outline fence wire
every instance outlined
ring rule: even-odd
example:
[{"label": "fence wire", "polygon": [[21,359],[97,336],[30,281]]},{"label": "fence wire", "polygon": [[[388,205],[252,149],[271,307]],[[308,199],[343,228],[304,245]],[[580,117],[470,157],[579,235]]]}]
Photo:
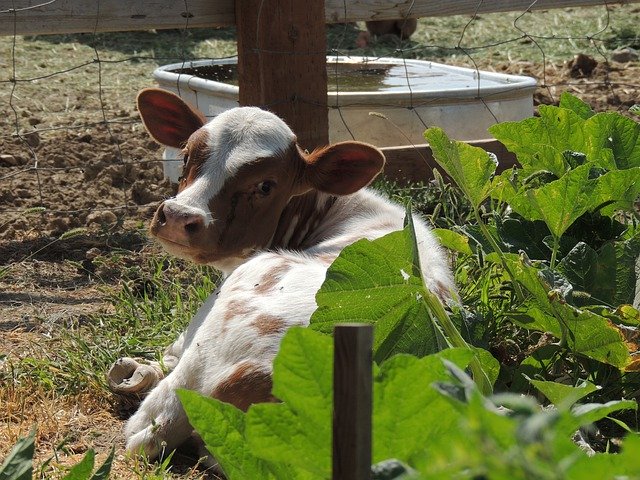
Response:
[{"label": "fence wire", "polygon": [[[234,57],[234,29],[189,30],[189,14],[181,30],[98,34],[101,17],[99,0],[96,4],[94,32],[86,34],[0,37],[0,125],[0,242],[16,242],[41,236],[57,236],[76,228],[113,228],[127,221],[139,222],[149,217],[159,200],[172,194],[174,187],[163,178],[162,150],[148,138],[135,111],[134,101],[137,90],[154,84],[151,71],[162,65],[202,60],[220,62]],[[393,135],[392,146],[420,143],[415,134],[435,124],[427,108],[441,108],[442,97],[420,95],[419,78],[412,69],[413,59],[424,59],[473,69],[476,93],[465,104],[475,100],[494,122],[505,119],[504,106],[505,93],[484,93],[481,83],[486,71],[504,74],[527,75],[536,79],[535,103],[556,103],[561,92],[568,91],[586,99],[596,110],[615,109],[624,112],[640,97],[640,68],[632,48],[626,51],[628,57],[611,57],[616,47],[639,47],[631,18],[640,11],[636,6],[613,6],[604,1],[601,6],[539,12],[462,16],[419,20],[419,30],[406,40],[394,35],[374,35],[366,30],[364,23],[328,26],[327,58],[367,56],[370,66],[382,58],[394,57],[405,74],[401,82],[407,92],[402,105],[394,100],[376,100],[375,104],[365,104],[364,110],[388,112],[401,110],[414,120],[413,127],[394,121],[392,113],[356,121],[352,109],[364,100],[350,101],[339,95],[328,108],[332,126],[344,138],[369,141],[367,123],[384,122],[383,130]],[[330,66],[329,79],[335,92],[347,92],[350,88]],[[14,7],[0,10],[3,22],[29,12]],[[175,90],[200,102],[203,98],[176,82]],[[47,8],[54,2],[43,2],[38,8]],[[399,19],[399,29],[407,25],[407,20]],[[184,10],[189,13],[189,1],[184,0]],[[264,48],[257,53],[275,53]],[[474,117],[459,123],[474,123]]]}]

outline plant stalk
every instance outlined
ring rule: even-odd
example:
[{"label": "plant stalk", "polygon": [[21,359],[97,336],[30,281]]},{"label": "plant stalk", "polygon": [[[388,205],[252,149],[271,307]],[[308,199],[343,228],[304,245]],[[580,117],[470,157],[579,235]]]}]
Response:
[{"label": "plant stalk", "polygon": [[513,287],[520,301],[524,301],[525,297],[523,292],[513,273],[511,271],[504,259],[504,254],[491,234],[486,227],[480,215],[478,208],[474,206],[473,210],[475,218],[482,233],[485,238],[490,244],[495,253],[497,253],[500,258],[503,267],[508,273],[511,278]]}]

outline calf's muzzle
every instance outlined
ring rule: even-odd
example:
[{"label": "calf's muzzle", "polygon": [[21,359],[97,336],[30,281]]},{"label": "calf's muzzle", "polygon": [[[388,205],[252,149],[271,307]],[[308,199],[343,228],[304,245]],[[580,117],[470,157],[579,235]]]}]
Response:
[{"label": "calf's muzzle", "polygon": [[193,239],[203,231],[205,227],[205,218],[204,214],[190,208],[172,204],[164,201],[158,208],[154,217],[151,228],[151,233],[160,238],[179,244],[188,246],[192,243]]}]

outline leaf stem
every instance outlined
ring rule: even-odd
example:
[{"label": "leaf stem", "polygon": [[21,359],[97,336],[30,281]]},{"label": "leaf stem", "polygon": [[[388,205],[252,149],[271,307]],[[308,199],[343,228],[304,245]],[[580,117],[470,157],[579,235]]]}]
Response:
[{"label": "leaf stem", "polygon": [[[431,314],[432,321],[437,321],[444,331],[448,341],[453,347],[463,348],[471,350],[474,350],[464,339],[450,318],[439,299],[430,291],[425,287],[423,290],[423,302]],[[469,365],[471,371],[474,379],[481,393],[486,396],[492,394],[492,386],[485,371],[475,355]]]},{"label": "leaf stem", "polygon": [[473,210],[475,218],[482,233],[485,238],[489,243],[494,251],[499,257],[503,267],[508,273],[511,278],[513,287],[520,301],[524,301],[525,297],[520,285],[517,281],[515,276],[510,269],[504,258],[504,254],[499,246],[491,234],[486,227],[480,215],[478,208],[474,206]]}]

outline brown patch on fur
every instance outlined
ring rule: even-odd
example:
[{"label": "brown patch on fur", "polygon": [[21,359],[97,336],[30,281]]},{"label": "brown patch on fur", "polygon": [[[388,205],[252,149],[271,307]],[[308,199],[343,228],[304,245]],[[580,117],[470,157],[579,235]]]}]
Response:
[{"label": "brown patch on fur", "polygon": [[283,333],[286,329],[286,324],[282,318],[265,314],[261,314],[251,324],[259,331],[260,335],[270,335]]},{"label": "brown patch on fur", "polygon": [[255,289],[256,293],[261,294],[265,294],[274,289],[285,273],[291,269],[291,265],[286,261],[275,267],[267,274],[261,278],[260,283],[255,285]]},{"label": "brown patch on fur", "polygon": [[[277,229],[273,238],[272,248],[278,247],[288,249],[304,249],[322,240],[316,237],[317,228],[324,219],[331,208],[335,203],[336,197],[327,197],[325,202],[318,208],[318,202],[319,192],[312,190],[304,194],[292,198],[280,217]],[[291,224],[297,216],[297,222],[293,231],[288,239],[285,238],[289,231]]]},{"label": "brown patch on fur", "polygon": [[183,153],[188,156],[188,160],[184,168],[178,190],[182,191],[195,181],[199,175],[202,167],[210,154],[208,143],[208,132],[203,129],[199,129],[190,137],[184,150]]},{"label": "brown patch on fur", "polygon": [[212,396],[217,399],[231,404],[244,411],[248,409],[251,404],[278,401],[271,393],[272,385],[271,374],[264,371],[262,367],[249,361],[245,361],[236,365],[232,374],[218,385],[212,393]]},{"label": "brown patch on fur", "polygon": [[251,312],[251,309],[247,306],[245,302],[240,301],[236,300],[233,300],[228,303],[223,318],[223,322],[226,323],[238,316],[245,315]]},{"label": "brown patch on fur", "polygon": [[440,300],[445,306],[448,301],[452,299],[452,294],[449,290],[444,284],[440,282],[436,282],[433,292]]}]

